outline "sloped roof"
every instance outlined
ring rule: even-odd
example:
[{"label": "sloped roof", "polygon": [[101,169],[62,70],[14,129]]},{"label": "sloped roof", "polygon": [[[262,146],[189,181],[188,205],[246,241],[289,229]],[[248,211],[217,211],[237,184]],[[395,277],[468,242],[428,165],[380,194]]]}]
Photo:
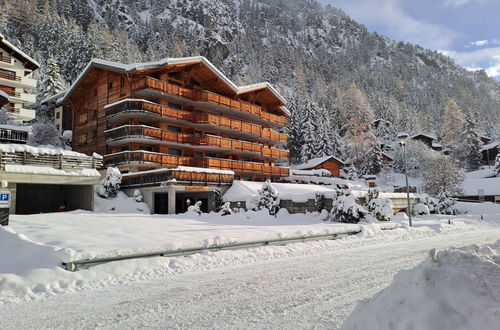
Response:
[{"label": "sloped roof", "polygon": [[430,135],[422,133],[419,133],[414,135],[408,138],[410,139],[414,139],[420,136],[422,136],[428,138],[432,140],[436,140],[436,138]]},{"label": "sloped roof", "polygon": [[0,36],[0,44],[2,48],[6,48],[10,50],[13,54],[13,56],[14,56],[20,60],[29,62],[30,65],[31,63],[31,69],[35,70],[39,68],[40,67],[39,63],[22,51],[7,40],[5,38],[1,33]]},{"label": "sloped roof", "polygon": [[9,102],[10,102],[10,100],[8,94],[1,90],[0,91],[0,106],[5,104]]},{"label": "sloped roof", "polygon": [[341,160],[338,158],[334,156],[323,156],[325,157],[314,158],[309,160],[305,163],[294,166],[293,165],[293,169],[302,170],[313,168],[331,159],[333,159],[340,163],[344,165],[345,163]]},{"label": "sloped roof", "polygon": [[[92,68],[101,68],[118,72],[127,73],[140,70],[157,69],[168,65],[191,64],[201,63],[209,69],[229,87],[237,95],[242,94],[261,89],[267,89],[284,104],[286,104],[286,100],[282,97],[270,83],[266,82],[242,86],[238,86],[228,78],[206,58],[202,56],[192,56],[194,57],[171,58],[166,58],[152,62],[126,64],[99,59],[92,59],[67,91],[62,101],[63,103]],[[285,107],[280,107],[289,117],[290,113]]]}]

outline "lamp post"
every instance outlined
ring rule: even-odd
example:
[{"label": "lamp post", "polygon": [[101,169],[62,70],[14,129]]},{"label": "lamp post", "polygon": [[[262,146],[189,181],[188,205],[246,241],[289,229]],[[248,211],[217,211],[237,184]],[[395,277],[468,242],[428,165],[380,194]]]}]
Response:
[{"label": "lamp post", "polygon": [[397,136],[400,145],[403,149],[403,153],[405,169],[406,188],[407,198],[407,215],[409,219],[409,225],[412,226],[412,221],[411,206],[409,193],[408,172],[407,168],[406,147],[406,143],[408,138],[408,134],[406,133],[399,133]]}]

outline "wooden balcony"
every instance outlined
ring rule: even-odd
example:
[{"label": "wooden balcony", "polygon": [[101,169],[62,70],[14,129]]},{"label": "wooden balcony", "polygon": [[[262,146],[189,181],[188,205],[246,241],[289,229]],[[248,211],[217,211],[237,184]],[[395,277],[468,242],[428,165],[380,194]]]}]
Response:
[{"label": "wooden balcony", "polygon": [[21,96],[21,93],[19,92],[17,92],[9,90],[3,90],[7,95],[12,96],[18,98],[22,97]]},{"label": "wooden balcony", "polygon": [[215,129],[222,129],[231,131],[235,135],[242,133],[254,138],[263,138],[266,142],[277,143],[286,143],[288,139],[287,134],[278,133],[270,128],[264,128],[260,125],[229,118],[204,112],[195,112],[172,108],[167,106],[144,101],[125,101],[114,105],[106,107],[106,115],[107,119],[124,114],[136,114],[140,113],[150,115],[159,118],[164,118],[180,122],[189,122],[195,124],[199,124],[201,129],[207,125]]},{"label": "wooden balcony", "polygon": [[20,109],[16,108],[12,106],[5,106],[6,109],[8,113],[13,114],[20,114]]},{"label": "wooden balcony", "polygon": [[242,113],[249,114],[261,120],[269,122],[283,127],[286,123],[286,117],[272,114],[263,110],[260,106],[252,104],[248,102],[234,99],[216,94],[212,92],[199,90],[194,90],[182,87],[150,77],[146,77],[133,83],[132,89],[135,91],[140,91],[146,89],[151,89],[166,94],[196,102],[202,102],[215,105],[219,107],[227,108]]},{"label": "wooden balcony", "polygon": [[12,129],[8,128],[1,128],[0,126],[0,142],[3,143],[19,143],[23,144],[27,143],[28,137],[28,133],[27,131],[15,130],[13,127]]},{"label": "wooden balcony", "polygon": [[233,182],[234,178],[234,175],[228,174],[194,172],[177,170],[175,168],[171,169],[166,169],[163,171],[151,173],[143,173],[139,172],[131,174],[123,175],[121,186],[125,188],[130,187],[139,186],[143,187],[149,185],[154,186],[174,179],[178,182],[201,183],[225,183],[229,184]]},{"label": "wooden balcony", "polygon": [[105,133],[106,142],[109,143],[120,140],[127,139],[142,139],[147,140],[173,143],[194,146],[200,146],[220,149],[235,153],[250,153],[260,157],[264,157],[279,160],[286,160],[289,156],[289,152],[284,150],[269,147],[261,144],[221,137],[213,135],[198,135],[183,133],[172,132],[153,127],[138,125],[125,125],[114,129],[107,130]]},{"label": "wooden balcony", "polygon": [[12,74],[8,74],[0,72],[0,78],[6,79],[9,80],[21,82],[22,81],[22,77]]},{"label": "wooden balcony", "polygon": [[156,167],[165,167],[188,166],[228,170],[232,170],[238,173],[250,173],[259,175],[280,176],[289,176],[289,168],[272,166],[261,163],[215,158],[198,158],[181,156],[177,156],[151,152],[145,151],[124,151],[119,153],[109,154],[104,156],[104,164],[107,166],[130,165],[148,165]]},{"label": "wooden balcony", "polygon": [[2,62],[11,64],[12,57],[9,56],[5,54],[0,54],[0,61]]}]

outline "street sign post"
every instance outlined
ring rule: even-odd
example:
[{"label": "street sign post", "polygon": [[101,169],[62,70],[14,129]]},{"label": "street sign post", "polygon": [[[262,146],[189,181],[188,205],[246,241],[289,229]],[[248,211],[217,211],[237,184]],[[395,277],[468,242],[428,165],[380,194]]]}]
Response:
[{"label": "street sign post", "polygon": [[11,196],[9,191],[0,191],[0,225],[3,226],[7,226],[9,223],[9,210],[10,206]]}]

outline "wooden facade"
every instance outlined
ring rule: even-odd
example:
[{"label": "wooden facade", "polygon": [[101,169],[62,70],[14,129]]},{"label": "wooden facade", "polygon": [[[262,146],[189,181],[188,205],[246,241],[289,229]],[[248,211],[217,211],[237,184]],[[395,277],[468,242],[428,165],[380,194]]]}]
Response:
[{"label": "wooden facade", "polygon": [[327,170],[335,177],[340,177],[340,169],[346,164],[340,160],[335,157],[331,156],[323,157],[312,159],[305,163],[295,167],[296,169],[301,170],[316,170],[323,169]]},{"label": "wooden facade", "polygon": [[104,156],[105,165],[118,166],[123,171],[147,170],[160,167],[191,166],[229,170],[233,170],[237,178],[257,180],[288,175],[288,169],[277,166],[277,162],[288,161],[288,151],[282,149],[288,138],[275,130],[285,125],[288,116],[283,99],[266,85],[254,85],[242,90],[237,90],[215,69],[204,62],[179,62],[155,66],[147,69],[124,70],[120,65],[90,65],[79,80],[64,97],[63,104],[73,110],[73,150],[91,155],[94,151]]}]

